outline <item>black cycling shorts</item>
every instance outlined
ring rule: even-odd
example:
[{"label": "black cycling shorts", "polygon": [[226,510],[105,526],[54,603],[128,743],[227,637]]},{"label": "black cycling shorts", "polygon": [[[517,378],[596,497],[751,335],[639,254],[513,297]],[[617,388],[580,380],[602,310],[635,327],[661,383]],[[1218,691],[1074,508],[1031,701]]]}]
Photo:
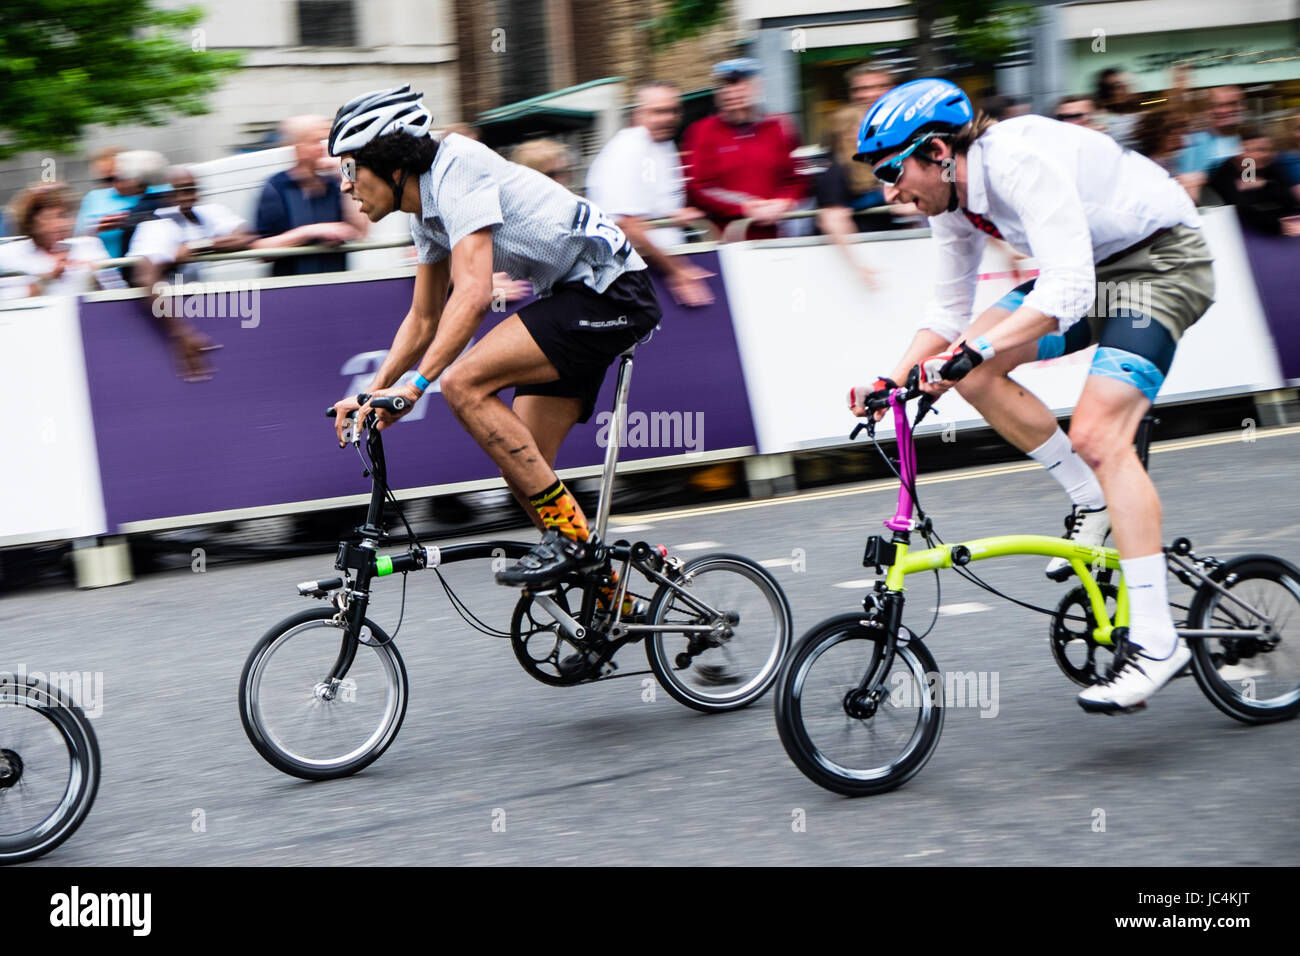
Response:
[{"label": "black cycling shorts", "polygon": [[557,285],[549,296],[539,299],[520,310],[518,314],[525,328],[561,376],[555,382],[516,386],[515,395],[541,395],[579,398],[583,402],[579,423],[590,420],[607,370],[617,356],[634,344],[647,338],[660,321],[661,312],[647,269],[623,273],[601,294],[580,281]]}]

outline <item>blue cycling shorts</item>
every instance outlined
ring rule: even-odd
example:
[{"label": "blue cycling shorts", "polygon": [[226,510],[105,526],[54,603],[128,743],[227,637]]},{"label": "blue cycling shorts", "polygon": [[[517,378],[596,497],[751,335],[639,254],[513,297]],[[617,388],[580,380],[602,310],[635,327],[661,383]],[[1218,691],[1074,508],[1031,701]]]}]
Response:
[{"label": "blue cycling shorts", "polygon": [[[1038,340],[1037,360],[1054,358],[1079,351],[1095,343],[1098,347],[1089,371],[1089,375],[1100,375],[1124,382],[1139,390],[1153,403],[1173,362],[1176,344],[1168,330],[1149,316],[1129,309],[1119,309],[1099,323],[1099,335],[1088,318],[1081,318],[1064,332],[1046,335]],[[1013,311],[1022,304],[1026,295],[1034,287],[1034,279],[1005,294],[994,306]]]}]

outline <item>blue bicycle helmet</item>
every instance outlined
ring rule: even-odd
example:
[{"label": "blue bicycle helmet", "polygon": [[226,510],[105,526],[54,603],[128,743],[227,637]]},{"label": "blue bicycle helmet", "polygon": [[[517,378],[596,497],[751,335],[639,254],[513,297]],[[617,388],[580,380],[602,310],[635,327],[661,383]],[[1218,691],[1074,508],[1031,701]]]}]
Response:
[{"label": "blue bicycle helmet", "polygon": [[887,92],[875,102],[864,118],[858,137],[858,150],[853,159],[870,163],[878,157],[905,147],[928,133],[954,132],[973,119],[973,109],[965,93],[952,82],[935,78],[925,78],[905,83]]}]

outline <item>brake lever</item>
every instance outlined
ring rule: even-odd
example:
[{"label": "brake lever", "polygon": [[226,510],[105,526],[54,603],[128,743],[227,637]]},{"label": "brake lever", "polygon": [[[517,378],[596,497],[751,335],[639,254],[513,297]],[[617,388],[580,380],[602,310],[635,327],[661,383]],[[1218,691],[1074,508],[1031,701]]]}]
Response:
[{"label": "brake lever", "polygon": [[916,427],[921,421],[932,409],[937,399],[929,394],[925,394],[918,403],[918,411],[912,426]]}]

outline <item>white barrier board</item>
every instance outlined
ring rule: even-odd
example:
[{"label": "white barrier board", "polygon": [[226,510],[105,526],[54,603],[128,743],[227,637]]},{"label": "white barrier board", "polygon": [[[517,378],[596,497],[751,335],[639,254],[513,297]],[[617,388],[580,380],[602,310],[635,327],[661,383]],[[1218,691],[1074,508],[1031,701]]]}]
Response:
[{"label": "white barrier board", "polygon": [[9,419],[4,431],[4,451],[0,455],[0,546],[99,535],[107,529],[76,303],[72,297],[42,297],[0,304],[0,403]]},{"label": "white barrier board", "polygon": [[[761,454],[844,443],[856,420],[846,410],[847,389],[888,373],[911,341],[931,295],[937,245],[928,237],[859,242],[850,248],[857,261],[878,269],[882,287],[872,292],[844,260],[842,252],[826,244],[791,246],[751,243],[720,247],[720,256]],[[1158,401],[1174,401],[1224,391],[1248,392],[1285,385],[1246,258],[1235,213],[1230,207],[1202,210],[1203,226],[1215,260],[1216,303],[1183,337]],[[1058,413],[1072,408],[1083,387],[1094,348],[1019,368],[1013,376]],[[975,303],[975,315],[1017,284],[1004,255],[990,246],[981,265]],[[952,390],[937,405],[929,424],[983,425],[983,418]],[[889,417],[881,422],[881,433],[893,433]]]}]

